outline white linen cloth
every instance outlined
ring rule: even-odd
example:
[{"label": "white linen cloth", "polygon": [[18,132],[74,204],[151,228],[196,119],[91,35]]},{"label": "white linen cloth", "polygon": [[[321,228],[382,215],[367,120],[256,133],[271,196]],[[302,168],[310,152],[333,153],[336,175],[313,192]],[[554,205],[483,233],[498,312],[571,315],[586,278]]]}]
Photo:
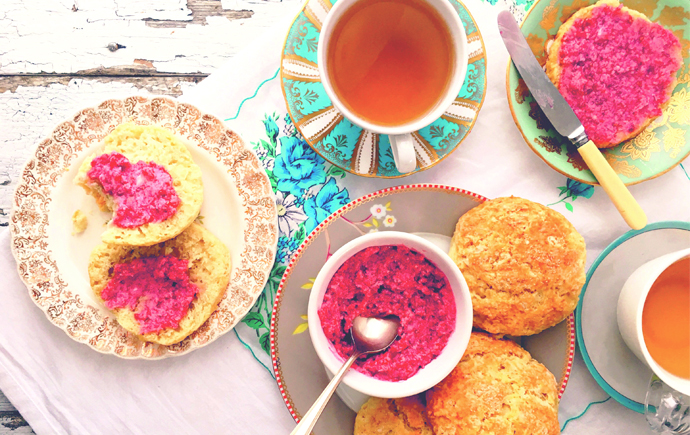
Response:
[{"label": "white linen cloth", "polygon": [[[294,426],[270,373],[229,333],[209,345],[184,356],[157,361],[132,361],[98,353],[72,339],[50,323],[32,301],[17,274],[9,246],[9,232],[0,232],[0,388],[38,434],[160,434],[175,433],[288,434]],[[464,1],[478,25],[486,45],[488,91],[475,128],[458,149],[442,163],[426,171],[398,180],[369,179],[349,175],[342,181],[352,199],[387,186],[428,182],[457,186],[490,197],[516,195],[545,204],[559,202],[558,187],[565,185],[565,177],[550,169],[527,147],[513,122],[505,97],[505,69],[509,58],[496,29],[495,17],[504,6],[469,0]],[[260,39],[181,98],[223,119],[235,118],[227,124],[250,142],[263,133],[262,116],[275,110],[284,115],[286,109],[278,79],[267,81],[277,73],[287,22]],[[610,243],[628,229],[603,191],[598,187],[591,198],[575,202],[572,214],[559,203],[552,207],[567,216],[587,241],[588,265]],[[686,220],[690,217],[690,180],[679,167],[660,177],[630,188],[647,213],[649,221]],[[611,400],[593,406],[583,417],[568,424],[564,434],[638,435],[649,433],[643,417]],[[578,352],[559,412],[560,423],[582,412],[589,403],[607,398],[589,374]]]},{"label": "white linen cloth", "polygon": [[10,251],[10,233],[3,229],[0,233],[0,332],[0,388],[37,434],[114,434],[250,434],[261,435],[289,433],[294,425],[271,376],[251,355],[231,332],[213,343],[182,358],[177,357],[154,361],[128,360],[96,352],[87,346],[71,339],[65,332],[51,324],[30,298],[26,288],[16,272],[16,263]]}]

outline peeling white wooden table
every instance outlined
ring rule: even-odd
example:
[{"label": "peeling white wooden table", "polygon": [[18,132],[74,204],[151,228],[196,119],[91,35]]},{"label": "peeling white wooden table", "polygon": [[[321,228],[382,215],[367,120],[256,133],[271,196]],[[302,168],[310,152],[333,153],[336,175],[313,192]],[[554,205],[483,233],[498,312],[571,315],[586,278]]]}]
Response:
[{"label": "peeling white wooden table", "polygon": [[[105,99],[144,93],[178,96],[196,84],[273,25],[297,12],[299,0],[270,1],[228,0],[1,0],[0,5],[0,163],[0,227],[7,226],[14,188],[21,169],[38,142],[60,122],[81,108],[96,104]],[[0,391],[0,435],[34,433],[28,425]]]}]

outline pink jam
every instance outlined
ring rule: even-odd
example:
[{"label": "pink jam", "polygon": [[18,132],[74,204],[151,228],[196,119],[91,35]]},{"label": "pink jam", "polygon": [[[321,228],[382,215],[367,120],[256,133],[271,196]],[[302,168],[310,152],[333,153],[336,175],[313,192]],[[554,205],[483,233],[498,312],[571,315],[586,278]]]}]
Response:
[{"label": "pink jam", "polygon": [[164,167],[153,162],[146,162],[140,161],[133,164],[124,155],[115,152],[98,156],[91,163],[91,168],[87,174],[90,180],[98,182],[103,188],[106,194],[112,196],[117,206],[113,219],[114,225],[121,228],[134,228],[147,223],[164,221],[175,214],[181,202],[174,188],[172,178]]},{"label": "pink jam", "polygon": [[189,262],[172,256],[161,256],[135,259],[127,263],[115,264],[112,278],[101,293],[101,297],[109,309],[126,308],[134,312],[134,316],[140,327],[140,334],[157,333],[165,329],[174,329],[178,327],[181,320],[187,313],[199,289],[190,281],[188,272]]},{"label": "pink jam", "polygon": [[638,128],[646,119],[658,117],[662,114],[660,106],[668,100],[667,91],[681,65],[680,44],[674,34],[657,24],[641,19],[635,19],[618,8],[605,5],[594,9],[590,19],[577,19],[571,29],[565,34],[560,52],[560,62],[563,66],[559,89],[582,123],[590,139],[599,145],[616,144]]},{"label": "pink jam", "polygon": [[366,248],[345,261],[331,279],[318,312],[324,333],[342,359],[348,358],[354,350],[349,332],[354,318],[361,315],[366,317],[394,315],[402,319],[396,341],[384,352],[360,358],[352,366],[358,371],[378,379],[389,381],[401,381],[411,377],[428,364],[442,352],[455,328],[456,308],[453,294],[446,276],[440,269],[421,254],[403,245],[386,245]]}]

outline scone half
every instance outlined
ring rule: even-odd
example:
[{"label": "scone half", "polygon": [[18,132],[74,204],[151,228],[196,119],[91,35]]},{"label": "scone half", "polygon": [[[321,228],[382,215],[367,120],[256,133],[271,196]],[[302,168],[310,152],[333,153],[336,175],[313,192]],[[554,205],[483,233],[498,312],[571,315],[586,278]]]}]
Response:
[{"label": "scone half", "polygon": [[[673,34],[641,13],[620,4],[619,0],[601,0],[596,3],[578,10],[559,28],[555,39],[549,48],[545,67],[547,75],[564,96],[582,122],[591,140],[600,148],[609,148],[637,136],[655,119],[668,104],[677,82],[676,74],[683,62],[680,43]],[[611,52],[606,51],[608,46],[615,46],[624,37],[610,29],[596,27],[596,12],[615,10],[630,21],[628,28],[647,27],[645,35],[634,39],[641,44],[648,44],[643,58],[633,61],[630,53],[622,52],[624,44]],[[577,41],[576,47],[591,40],[596,48],[589,53],[578,54],[576,63],[582,68],[597,63],[604,65],[598,74],[576,72],[578,87],[562,84],[563,68],[562,53],[566,36],[575,38],[574,34],[590,36]],[[660,90],[649,88],[645,91],[636,86],[630,87],[621,83],[637,75],[642,86],[665,84],[664,88]],[[615,112],[615,117],[609,109],[631,104],[629,110]],[[663,36],[671,41],[667,45],[662,42]],[[609,37],[610,44],[598,40]],[[641,51],[636,48],[625,48],[634,52]],[[663,73],[658,72],[660,68],[669,68]],[[660,74],[653,79],[649,74]],[[646,115],[637,116],[638,111]]]},{"label": "scone half", "polygon": [[226,246],[209,231],[197,223],[193,223],[186,230],[176,237],[165,242],[145,247],[105,244],[100,244],[91,253],[88,270],[91,286],[96,296],[107,306],[106,301],[101,297],[104,290],[113,277],[115,265],[130,262],[137,259],[169,256],[188,261],[189,282],[197,287],[198,291],[192,301],[186,314],[181,319],[177,328],[169,328],[153,333],[142,333],[140,325],[135,316],[136,311],[126,307],[110,309],[120,325],[143,340],[164,345],[174,344],[184,339],[200,327],[216,309],[228,286],[231,272],[230,252]]},{"label": "scone half", "polygon": [[102,148],[84,160],[73,182],[84,188],[86,192],[95,198],[101,210],[118,213],[118,205],[111,195],[107,194],[99,183],[88,176],[94,159],[104,154],[119,153],[128,159],[133,165],[138,162],[153,163],[162,166],[172,179],[172,185],[176,194],[179,198],[179,205],[174,214],[162,221],[153,221],[131,228],[126,228],[115,225],[115,218],[109,222],[102,236],[104,243],[140,246],[149,246],[169,239],[178,235],[190,225],[199,214],[203,199],[203,187],[201,169],[193,160],[191,154],[182,140],[167,129],[157,126],[145,126],[127,123],[117,127],[104,139]]}]

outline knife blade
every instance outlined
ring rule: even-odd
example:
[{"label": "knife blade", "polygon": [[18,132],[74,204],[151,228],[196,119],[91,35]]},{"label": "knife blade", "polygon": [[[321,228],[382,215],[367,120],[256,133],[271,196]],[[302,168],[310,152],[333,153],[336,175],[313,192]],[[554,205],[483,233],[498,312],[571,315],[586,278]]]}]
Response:
[{"label": "knife blade", "polygon": [[646,226],[647,220],[644,212],[622,181],[611,167],[594,143],[587,136],[583,126],[572,109],[546,74],[537,60],[523,35],[519,26],[509,11],[503,11],[498,14],[498,25],[501,36],[515,66],[538,104],[559,134],[566,137],[576,146],[578,151],[587,165],[629,226],[634,229],[640,229]]},{"label": "knife blade", "polygon": [[512,60],[536,101],[559,134],[569,138],[574,137],[584,132],[584,128],[574,112],[554,85],[546,75],[533,53],[512,14],[508,11],[501,11],[498,16],[499,31]]}]

